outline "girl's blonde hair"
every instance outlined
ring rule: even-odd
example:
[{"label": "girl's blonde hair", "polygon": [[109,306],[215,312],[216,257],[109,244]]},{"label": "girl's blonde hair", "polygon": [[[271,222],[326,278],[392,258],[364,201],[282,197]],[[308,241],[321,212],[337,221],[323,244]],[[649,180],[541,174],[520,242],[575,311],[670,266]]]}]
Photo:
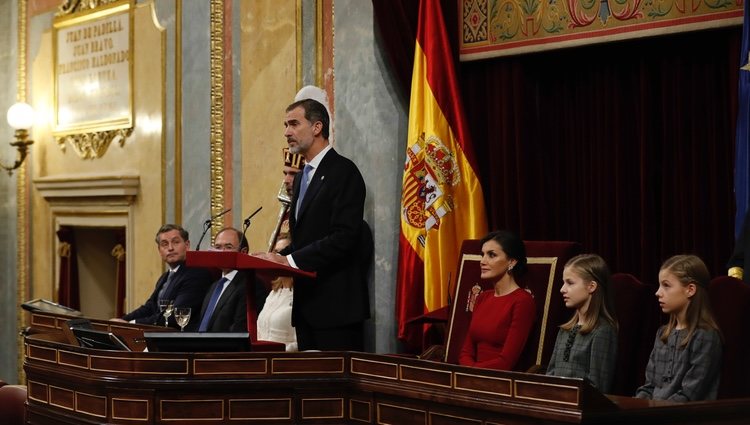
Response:
[{"label": "girl's blonde hair", "polygon": [[[606,263],[599,255],[593,254],[581,254],[571,259],[566,263],[565,268],[572,268],[584,281],[597,283],[597,289],[591,294],[591,298],[587,312],[582,325],[578,332],[582,334],[586,334],[594,330],[599,323],[600,319],[607,320],[616,330],[618,326],[612,300],[612,284],[610,271]],[[572,318],[560,327],[565,330],[571,330],[579,321],[579,314],[577,310]]]},{"label": "girl's blonde hair", "polygon": [[[695,285],[696,290],[687,307],[686,318],[688,332],[679,344],[683,349],[689,342],[697,328],[716,330],[721,335],[719,328],[712,314],[707,290],[710,280],[710,274],[704,262],[698,257],[694,255],[675,255],[664,262],[659,270],[671,272],[684,287],[691,283]],[[677,327],[677,318],[675,314],[670,314],[669,321],[660,336],[662,342],[667,344],[668,336]]]}]

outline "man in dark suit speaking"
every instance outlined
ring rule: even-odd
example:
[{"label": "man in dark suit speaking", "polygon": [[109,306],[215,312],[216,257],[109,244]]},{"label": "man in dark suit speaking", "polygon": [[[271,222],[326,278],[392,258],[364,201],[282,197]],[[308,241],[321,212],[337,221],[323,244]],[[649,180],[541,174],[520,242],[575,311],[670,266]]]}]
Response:
[{"label": "man in dark suit speaking", "polygon": [[360,252],[369,251],[360,241],[363,230],[363,214],[366,191],[364,181],[356,165],[333,150],[328,140],[330,119],[324,106],[315,100],[305,99],[287,106],[284,124],[285,134],[290,152],[304,155],[306,163],[305,169],[294,178],[294,193],[290,210],[290,230],[292,243],[278,254],[268,253],[257,256],[285,265],[317,273],[317,279],[295,279],[292,323],[296,330],[299,350],[363,350],[363,323],[369,316],[368,290],[364,277]]}]

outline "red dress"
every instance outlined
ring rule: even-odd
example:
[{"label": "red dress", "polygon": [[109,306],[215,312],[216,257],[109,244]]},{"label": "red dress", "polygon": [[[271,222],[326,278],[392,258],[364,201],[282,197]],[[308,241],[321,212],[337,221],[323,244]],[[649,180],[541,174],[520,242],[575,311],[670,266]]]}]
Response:
[{"label": "red dress", "polygon": [[459,357],[459,364],[469,366],[502,370],[512,370],[521,354],[534,322],[536,306],[533,297],[525,290],[520,288],[504,296],[496,297],[493,290],[486,291],[479,295],[473,312],[469,330]]}]

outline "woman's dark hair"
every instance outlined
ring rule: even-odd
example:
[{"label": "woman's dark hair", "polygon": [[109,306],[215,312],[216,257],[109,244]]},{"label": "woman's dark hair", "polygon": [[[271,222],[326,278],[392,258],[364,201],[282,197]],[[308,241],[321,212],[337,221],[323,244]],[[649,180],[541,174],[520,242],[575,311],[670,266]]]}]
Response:
[{"label": "woman's dark hair", "polygon": [[506,255],[508,257],[517,261],[512,270],[512,275],[517,278],[526,273],[527,269],[527,262],[525,246],[522,240],[512,232],[506,230],[492,231],[480,240],[482,245],[488,241],[493,240],[498,243]]}]

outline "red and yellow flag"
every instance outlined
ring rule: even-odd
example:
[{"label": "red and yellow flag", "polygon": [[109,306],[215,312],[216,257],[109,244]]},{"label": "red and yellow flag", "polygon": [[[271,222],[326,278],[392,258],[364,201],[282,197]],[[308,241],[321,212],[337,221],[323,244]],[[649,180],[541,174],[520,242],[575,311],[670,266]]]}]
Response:
[{"label": "red and yellow flag", "polygon": [[483,237],[487,230],[485,209],[481,185],[477,176],[477,169],[460,98],[454,66],[439,0],[421,0],[411,90],[407,148],[403,179],[401,206],[401,228],[397,296],[397,315],[399,323],[399,338],[412,344],[421,342],[421,328],[415,329],[406,326],[406,320],[447,305],[450,280],[455,280],[455,268],[461,243],[465,239]]}]

